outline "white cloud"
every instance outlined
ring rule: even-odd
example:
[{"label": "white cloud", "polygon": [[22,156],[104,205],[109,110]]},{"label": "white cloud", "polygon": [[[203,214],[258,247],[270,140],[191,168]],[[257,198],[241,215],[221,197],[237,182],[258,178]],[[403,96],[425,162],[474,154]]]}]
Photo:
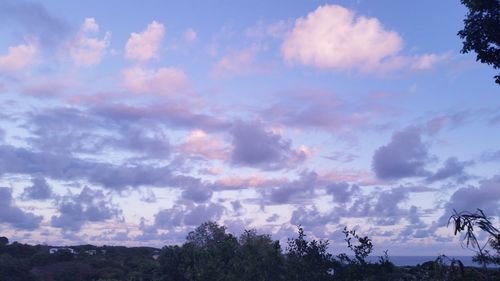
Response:
[{"label": "white cloud", "polygon": [[131,33],[130,37],[127,42],[125,48],[125,56],[126,58],[140,61],[145,62],[157,57],[158,55],[157,53],[159,49],[165,33],[164,25],[156,21],[154,21],[148,25],[146,30],[140,33]]},{"label": "white cloud", "polygon": [[32,41],[25,44],[22,44],[8,48],[8,53],[4,55],[0,55],[0,72],[10,72],[17,71],[26,67],[31,64],[36,60],[38,52],[38,48],[35,42]]},{"label": "white cloud", "polygon": [[436,64],[445,60],[449,58],[449,54],[445,53],[440,55],[434,54],[425,54],[418,56],[414,57],[410,66],[411,69],[416,70],[426,70],[430,69]]},{"label": "white cloud", "polygon": [[85,32],[95,32],[99,31],[99,27],[97,23],[94,18],[86,18],[84,21],[83,26],[82,24],[81,30]]},{"label": "white cloud", "polygon": [[111,33],[109,31],[105,33],[104,37],[101,39],[93,35],[99,31],[99,27],[94,18],[86,18],[83,23],[78,34],[69,44],[69,49],[70,55],[74,61],[75,64],[79,66],[90,66],[98,64],[102,59],[110,42]]},{"label": "white cloud", "polygon": [[132,67],[124,70],[123,75],[125,87],[130,91],[136,93],[149,93],[169,95],[174,95],[180,92],[185,92],[188,87],[188,79],[183,71],[175,68],[168,68],[164,67],[157,70],[146,69],[141,67]]},{"label": "white cloud", "polygon": [[385,29],[378,19],[361,16],[357,16],[355,12],[337,5],[325,5],[319,7],[304,18],[297,19],[293,30],[286,36],[282,46],[282,55],[287,62],[296,62],[306,65],[331,69],[356,69],[364,71],[374,71],[402,49],[402,40],[396,32]]}]

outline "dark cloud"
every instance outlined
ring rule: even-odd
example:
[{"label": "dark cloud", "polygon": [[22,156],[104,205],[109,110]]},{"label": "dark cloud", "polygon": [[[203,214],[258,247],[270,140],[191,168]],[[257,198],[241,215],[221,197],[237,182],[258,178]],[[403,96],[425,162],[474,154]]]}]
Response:
[{"label": "dark cloud", "polygon": [[352,199],[353,195],[357,194],[360,190],[359,186],[355,185],[349,185],[349,184],[345,182],[341,182],[339,183],[332,183],[326,186],[326,189],[327,193],[333,195],[334,201],[338,203],[346,203],[350,201]]},{"label": "dark cloud", "polygon": [[470,177],[465,171],[466,167],[472,164],[471,162],[467,161],[461,162],[455,157],[451,157],[447,159],[442,168],[439,169],[434,173],[427,177],[427,181],[432,182],[452,178],[456,179],[457,182],[462,183],[469,179]]},{"label": "dark cloud", "polygon": [[0,187],[0,223],[5,223],[10,225],[15,228],[25,230],[33,230],[39,227],[39,225],[42,219],[42,216],[37,216],[29,212],[25,212],[20,208],[15,205],[12,196],[12,189],[5,187]]},{"label": "dark cloud", "polygon": [[400,204],[407,200],[411,191],[411,190],[402,186],[383,191],[375,191],[369,194],[365,195],[360,194],[354,197],[351,205],[343,204],[334,208],[332,215],[349,218],[347,217],[368,218],[378,225],[395,225],[408,215],[408,210],[401,207]]},{"label": "dark cloud", "polygon": [[53,194],[51,188],[43,177],[36,177],[32,178],[32,186],[28,187],[25,188],[23,194],[22,193],[22,198],[28,200],[44,200],[52,198]]},{"label": "dark cloud", "polygon": [[31,132],[33,136],[27,139],[33,148],[54,153],[99,153],[105,149],[122,150],[151,158],[168,159],[170,152],[170,145],[167,137],[162,127],[152,122],[148,122],[139,120],[132,123],[124,123],[119,120],[106,119],[105,117],[94,115],[90,112],[80,109],[79,108],[55,108],[32,112],[25,125]]},{"label": "dark cloud", "polygon": [[174,205],[172,208],[159,211],[155,216],[155,221],[154,226],[158,228],[169,229],[174,227],[187,225],[191,226],[195,226],[207,221],[217,221],[225,211],[223,205],[212,203],[207,204],[203,204],[195,205],[191,204],[185,205]]},{"label": "dark cloud", "polygon": [[135,127],[129,127],[123,128],[119,131],[120,138],[108,140],[108,144],[113,148],[121,148],[129,151],[136,152],[149,158],[159,158],[165,160],[169,158],[170,152],[170,146],[168,138],[161,128],[157,128],[154,130],[146,130]]},{"label": "dark cloud", "polygon": [[148,120],[152,122],[160,123],[167,126],[171,129],[201,129],[205,131],[219,131],[229,128],[230,123],[207,114],[195,113],[191,111],[185,106],[178,106],[174,104],[156,104],[148,106],[136,107],[122,104],[92,106],[89,111],[94,114],[117,123],[125,124]]},{"label": "dark cloud", "polygon": [[424,168],[426,164],[430,159],[427,146],[422,142],[419,130],[412,127],[396,133],[393,135],[391,140],[387,145],[379,147],[374,153],[372,161],[372,167],[378,178],[383,179],[398,179],[408,177],[423,176],[427,174]]},{"label": "dark cloud", "polygon": [[496,214],[500,214],[500,175],[497,175],[492,178],[480,181],[479,186],[469,186],[461,188],[455,191],[449,200],[445,205],[445,211],[439,222],[443,225],[447,224],[448,218],[452,215],[453,209],[459,212],[464,211],[474,211],[478,208],[482,209],[487,214],[495,215]]},{"label": "dark cloud", "polygon": [[42,4],[30,1],[18,0],[4,0],[0,2],[0,27],[4,27],[9,26],[10,31],[14,31],[24,37],[26,34],[36,36],[41,43],[48,47],[52,47],[62,42],[64,38],[68,35],[71,29],[68,23],[62,19],[51,14]]},{"label": "dark cloud", "polygon": [[212,191],[210,187],[207,185],[202,184],[199,180],[197,183],[191,184],[185,189],[183,190],[182,195],[181,195],[183,199],[189,200],[200,203],[206,201],[210,199],[212,195]]},{"label": "dark cloud", "polygon": [[189,209],[184,218],[184,224],[192,226],[197,226],[204,222],[211,221],[217,221],[223,214],[225,209],[222,205],[210,203],[211,204],[207,204],[199,205],[193,208]]},{"label": "dark cloud", "polygon": [[481,160],[483,161],[490,162],[500,162],[500,150],[496,150],[498,151],[488,151],[484,152],[481,156]]},{"label": "dark cloud", "polygon": [[269,120],[292,127],[300,128],[325,130],[337,134],[350,134],[354,128],[358,128],[369,127],[373,125],[376,118],[387,111],[387,107],[379,104],[376,100],[370,99],[369,102],[362,101],[358,102],[347,102],[340,99],[336,94],[315,89],[308,89],[300,92],[287,93],[286,98],[272,105],[261,112],[262,116]]},{"label": "dark cloud", "polygon": [[473,117],[472,113],[468,111],[461,111],[453,113],[440,115],[433,118],[427,121],[424,126],[425,131],[430,134],[434,134],[439,132],[446,128],[454,128],[458,127],[462,125]]},{"label": "dark cloud", "polygon": [[299,179],[292,181],[277,187],[264,189],[261,191],[264,197],[269,203],[274,204],[279,204],[300,203],[312,199],[314,193],[314,189],[318,186],[318,175],[314,172],[302,172]]},{"label": "dark cloud", "polygon": [[345,163],[349,163],[358,158],[359,158],[359,156],[351,153],[341,152],[336,152],[329,156],[322,156],[325,158],[334,161]]},{"label": "dark cloud", "polygon": [[323,214],[319,212],[315,206],[310,208],[301,207],[294,211],[290,220],[291,224],[296,225],[301,225],[305,227],[309,230],[318,227],[323,227],[328,224],[335,223],[339,223],[340,217],[338,216],[334,216],[330,213]]},{"label": "dark cloud", "polygon": [[101,222],[113,218],[118,218],[122,211],[112,204],[100,190],[95,190],[85,186],[78,195],[74,196],[69,195],[62,198],[58,205],[58,209],[59,215],[52,216],[51,221],[52,226],[66,230],[79,231],[84,224],[88,222]]},{"label": "dark cloud", "polygon": [[295,166],[299,163],[305,160],[305,154],[291,148],[291,141],[283,139],[280,135],[266,130],[258,123],[243,123],[239,122],[232,128],[231,133],[233,140],[232,162],[237,165],[247,166],[259,168],[266,170],[276,170]]},{"label": "dark cloud", "polygon": [[87,113],[83,110],[65,107],[63,108],[54,108],[34,111],[29,113],[27,121],[24,127],[31,131],[32,136],[27,139],[30,144],[33,148],[41,151],[66,154],[77,153],[95,153],[101,151],[104,147],[104,140],[97,132],[105,130],[108,134],[110,129],[109,125],[106,127],[103,121]]},{"label": "dark cloud", "polygon": [[35,152],[22,148],[18,148],[6,145],[0,145],[0,175],[5,173],[16,174],[40,175],[44,177],[66,181],[75,181],[84,180],[91,184],[96,184],[111,189],[118,190],[122,190],[129,187],[150,186],[187,188],[194,184],[199,184],[199,179],[187,176],[177,175],[173,175],[169,166],[137,165],[127,165],[129,164],[118,165],[76,158],[65,154],[57,154],[42,152]]},{"label": "dark cloud", "polygon": [[421,219],[422,214],[416,206],[411,206],[408,210],[407,219],[408,223],[404,229],[400,231],[399,236],[398,234],[398,239],[405,241],[410,240],[416,238],[423,238],[428,237],[434,234],[434,231],[425,223]]}]

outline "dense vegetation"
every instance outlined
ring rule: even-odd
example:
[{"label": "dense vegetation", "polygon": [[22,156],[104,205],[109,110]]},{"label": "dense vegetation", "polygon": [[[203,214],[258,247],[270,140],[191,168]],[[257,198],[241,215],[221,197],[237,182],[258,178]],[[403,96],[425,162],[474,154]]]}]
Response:
[{"label": "dense vegetation", "polygon": [[15,242],[10,244],[6,238],[0,238],[0,281],[61,280],[128,280],[201,281],[281,281],[374,280],[500,280],[500,271],[475,268],[466,268],[458,261],[441,256],[435,260],[413,267],[394,267],[387,254],[374,263],[367,261],[373,247],[370,237],[362,236],[351,230],[344,229],[345,241],[350,252],[334,256],[328,251],[329,241],[308,240],[303,229],[299,226],[297,237],[288,239],[286,249],[282,249],[279,241],[273,241],[269,235],[262,235],[252,230],[246,231],[238,238],[227,232],[225,227],[208,221],[189,233],[183,246],[165,246],[162,250],[146,247],[138,247],[134,248],[84,245],[71,247],[73,253],[68,249],[50,253],[51,247],[42,245],[31,246]]}]

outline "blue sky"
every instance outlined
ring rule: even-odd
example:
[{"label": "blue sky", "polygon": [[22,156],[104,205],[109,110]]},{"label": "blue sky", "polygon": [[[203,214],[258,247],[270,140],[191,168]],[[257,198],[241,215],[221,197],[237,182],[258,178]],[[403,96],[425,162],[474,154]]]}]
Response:
[{"label": "blue sky", "polygon": [[1,1],[0,12],[0,234],[25,243],[71,244],[86,243],[160,246],[184,241],[185,234],[204,221],[215,220],[236,234],[249,227],[272,234],[275,239],[291,237],[300,223],[312,237],[331,240],[334,246],[342,243],[341,229],[346,225],[374,238],[377,254],[386,249],[396,255],[468,254],[445,225],[452,210],[484,209],[491,216],[500,214],[500,133],[500,99],[492,68],[476,62],[474,54],[460,54],[461,42],[456,34],[467,11],[455,1],[421,1],[413,3],[398,1],[201,1],[165,2],[86,1],[86,5],[60,1]]}]

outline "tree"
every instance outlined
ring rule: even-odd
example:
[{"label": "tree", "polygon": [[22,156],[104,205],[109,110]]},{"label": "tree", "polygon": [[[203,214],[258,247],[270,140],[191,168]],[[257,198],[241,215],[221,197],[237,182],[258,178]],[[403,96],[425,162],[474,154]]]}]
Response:
[{"label": "tree", "polygon": [[[474,261],[479,263],[486,267],[486,265],[492,263],[500,265],[500,231],[494,227],[490,220],[480,208],[474,213],[468,212],[466,211],[458,212],[454,210],[448,221],[448,225],[453,222],[455,236],[456,234],[463,233],[462,243],[466,241],[466,247],[469,247],[477,251],[474,257]],[[478,228],[490,235],[485,244],[481,244],[478,240],[475,231]],[[488,244],[491,248],[492,253],[487,248]]]},{"label": "tree", "polygon": [[239,241],[240,247],[238,253],[236,267],[239,273],[238,280],[245,281],[252,281],[256,280],[263,281],[276,281],[285,280],[284,272],[285,274],[284,262],[279,241],[273,241],[269,235],[258,235],[255,230],[247,230],[240,236]]},{"label": "tree", "polygon": [[[463,43],[462,53],[468,53],[473,50],[477,55],[476,60],[489,65],[493,65],[494,69],[500,69],[500,0],[460,0],[467,7],[469,11],[464,21],[464,28],[457,33],[464,40]],[[500,74],[494,77],[497,84],[500,84]]]},{"label": "tree", "polygon": [[329,242],[321,240],[313,240],[309,242],[305,238],[306,236],[302,227],[298,225],[298,237],[293,239],[288,239],[288,246],[286,256],[288,280],[293,281],[310,281],[308,280],[322,281],[333,280],[332,270],[334,269],[335,265],[332,255],[327,252]]},{"label": "tree", "polygon": [[7,237],[2,236],[1,238],[0,236],[0,246],[4,246],[8,245],[9,241]]}]

